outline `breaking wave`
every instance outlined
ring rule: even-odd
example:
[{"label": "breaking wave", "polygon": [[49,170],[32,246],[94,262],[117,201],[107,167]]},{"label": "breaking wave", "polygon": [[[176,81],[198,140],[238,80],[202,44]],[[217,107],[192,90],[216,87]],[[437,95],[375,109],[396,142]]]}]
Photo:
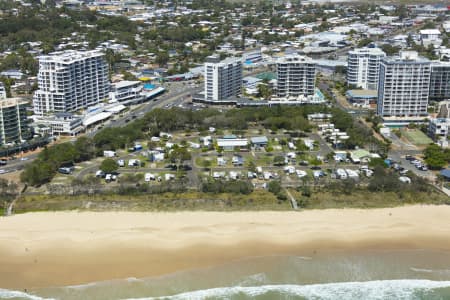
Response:
[{"label": "breaking wave", "polygon": [[450,288],[450,281],[412,280],[381,280],[379,281],[331,283],[306,285],[270,285],[246,287],[246,286],[225,287],[208,289],[182,293],[170,296],[141,298],[130,298],[126,300],[154,300],[158,299],[183,300],[187,299],[191,300],[202,299],[250,299],[267,296],[274,297],[278,299],[315,299],[313,300],[344,299],[348,300],[357,299],[365,299],[369,300],[382,299],[445,299],[446,296],[441,296],[435,289]]}]

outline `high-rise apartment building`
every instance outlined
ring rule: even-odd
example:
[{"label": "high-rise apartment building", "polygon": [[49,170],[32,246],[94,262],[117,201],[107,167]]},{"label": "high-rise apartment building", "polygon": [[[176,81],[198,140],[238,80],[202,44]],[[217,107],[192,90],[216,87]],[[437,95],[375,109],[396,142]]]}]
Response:
[{"label": "high-rise apartment building", "polygon": [[349,51],[348,55],[347,78],[347,84],[351,86],[359,87],[365,89],[376,90],[378,85],[379,70],[380,66],[381,59],[385,57],[386,55],[381,49],[377,48],[360,48],[352,51]]},{"label": "high-rise apartment building", "polygon": [[6,99],[0,100],[0,146],[8,143],[22,142],[21,141],[29,137],[29,133],[26,108],[29,103],[19,98],[10,98]]},{"label": "high-rise apartment building", "polygon": [[418,56],[417,52],[411,51],[402,51],[399,56],[387,57],[381,60],[378,89],[377,114],[383,117],[422,117],[427,115],[427,111],[431,68],[431,62],[427,59]]},{"label": "high-rise apartment building", "polygon": [[242,81],[242,62],[241,58],[228,58],[221,61],[219,57],[215,56],[211,56],[206,59],[204,76],[205,80],[204,84],[205,90],[205,101],[219,101],[224,100],[230,97],[239,95],[241,93]]},{"label": "high-rise apartment building", "polygon": [[450,100],[450,62],[433,61],[431,65],[431,69],[430,86],[429,96],[430,100],[439,101],[446,100]]},{"label": "high-rise apartment building", "polygon": [[103,54],[98,51],[81,51],[69,50],[62,52],[56,52],[39,57],[38,90],[34,93],[33,104],[35,114],[40,115],[56,112],[73,112],[97,104],[101,101],[108,98],[109,88],[108,69],[106,61]]},{"label": "high-rise apartment building", "polygon": [[316,69],[314,61],[307,57],[294,54],[295,55],[288,55],[281,58],[277,61],[277,97],[284,98],[304,96],[313,95],[315,87],[315,79]]}]

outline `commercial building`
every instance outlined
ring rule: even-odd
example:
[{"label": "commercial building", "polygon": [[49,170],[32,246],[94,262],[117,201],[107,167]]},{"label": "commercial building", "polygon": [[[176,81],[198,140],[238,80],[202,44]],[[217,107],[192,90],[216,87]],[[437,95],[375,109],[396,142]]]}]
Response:
[{"label": "commercial building", "polygon": [[242,60],[239,58],[228,58],[221,61],[218,56],[211,56],[206,59],[204,76],[205,78],[205,101],[215,101],[219,102],[228,98],[239,95],[241,93],[242,79]]},{"label": "commercial building", "polygon": [[447,140],[450,123],[450,119],[448,118],[433,118],[431,119],[430,120],[428,130],[428,134],[432,139],[436,141],[442,139]]},{"label": "commercial building", "polygon": [[415,120],[427,116],[427,112],[431,67],[431,62],[424,58],[418,56],[417,52],[411,51],[402,51],[399,56],[391,57],[387,57],[382,60],[380,66],[380,72],[378,89],[377,114],[384,118],[399,118]]},{"label": "commercial building", "polygon": [[82,118],[71,113],[56,113],[50,117],[40,118],[36,118],[34,123],[36,128],[35,131],[42,134],[57,135],[65,135],[74,136],[82,132],[84,129],[82,122]]},{"label": "commercial building", "polygon": [[257,49],[247,52],[243,53],[243,62],[246,64],[250,64],[259,62],[263,60],[262,55],[261,49]]},{"label": "commercial building", "polygon": [[386,57],[386,55],[381,49],[377,48],[359,48],[361,49],[356,49],[348,53],[347,68],[347,84],[350,86],[361,87],[359,88],[375,90],[377,89],[379,73],[380,63],[382,58]]},{"label": "commercial building", "polygon": [[450,100],[450,62],[446,62],[436,61],[437,62],[432,62],[431,67],[431,72],[429,94],[429,99],[435,101]]},{"label": "commercial building", "polygon": [[23,99],[17,98],[10,98],[6,99],[0,100],[0,145],[8,144],[11,143],[20,142],[29,137],[29,131],[28,127],[26,107],[28,106],[28,102],[24,101]]},{"label": "commercial building", "polygon": [[314,95],[315,89],[315,77],[316,71],[315,66],[315,62],[311,59],[307,57],[298,55],[290,55],[280,58],[277,62],[277,97],[282,98],[286,98],[303,96]]},{"label": "commercial building", "polygon": [[375,90],[349,90],[346,92],[346,96],[349,102],[356,106],[367,108],[375,108],[377,103],[377,91]]},{"label": "commercial building", "polygon": [[81,51],[70,50],[62,52],[55,52],[51,54],[39,57],[38,90],[34,93],[33,104],[35,115],[44,115],[51,112],[73,112],[96,104],[108,98],[109,89],[108,70],[107,64],[103,54],[98,51]]},{"label": "commercial building", "polygon": [[140,101],[144,98],[141,94],[143,90],[142,82],[138,81],[120,81],[112,84],[111,88],[111,92],[109,94],[110,98],[110,102],[120,102],[124,104],[130,104],[135,103]]}]

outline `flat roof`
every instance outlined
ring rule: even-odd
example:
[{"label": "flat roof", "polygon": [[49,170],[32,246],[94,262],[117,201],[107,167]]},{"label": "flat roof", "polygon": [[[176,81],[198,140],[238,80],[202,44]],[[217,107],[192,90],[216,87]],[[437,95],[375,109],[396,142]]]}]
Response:
[{"label": "flat roof", "polygon": [[268,142],[268,138],[265,136],[258,136],[256,137],[251,137],[250,139],[252,144],[253,143],[266,143]]},{"label": "flat roof", "polygon": [[60,63],[72,63],[76,61],[87,59],[88,58],[105,56],[104,55],[101,51],[95,50],[85,51],[69,50],[65,50],[67,51],[53,52],[47,55],[43,55],[38,57],[39,60],[46,61],[52,61]]},{"label": "flat roof", "polygon": [[83,120],[83,124],[84,126],[88,126],[97,122],[100,121],[104,120],[110,117],[111,117],[112,113],[110,112],[102,112],[91,116],[87,117]]},{"label": "flat roof", "polygon": [[0,102],[0,108],[6,108],[18,105],[26,104],[29,103],[25,100],[21,98],[8,98],[4,99],[1,99]]},{"label": "flat roof", "polygon": [[377,95],[378,95],[376,90],[348,90],[346,94],[350,97],[370,98],[377,97]]},{"label": "flat roof", "polygon": [[123,80],[125,81],[121,81],[119,82],[113,83],[114,87],[118,89],[131,86],[142,83],[139,81],[129,81]]},{"label": "flat roof", "polygon": [[248,140],[246,139],[217,139],[217,143],[219,147],[232,147],[247,146],[248,144]]}]

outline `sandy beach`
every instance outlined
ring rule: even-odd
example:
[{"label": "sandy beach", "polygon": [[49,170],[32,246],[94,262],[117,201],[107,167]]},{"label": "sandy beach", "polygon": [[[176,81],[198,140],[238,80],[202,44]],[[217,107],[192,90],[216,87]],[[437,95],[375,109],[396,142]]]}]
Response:
[{"label": "sandy beach", "polygon": [[80,284],[89,282],[119,278],[155,276],[193,268],[212,266],[247,257],[284,254],[303,255],[324,255],[328,252],[344,250],[385,249],[437,249],[450,251],[450,206],[409,206],[407,207],[365,210],[358,209],[316,210],[297,212],[192,212],[166,213],[106,212],[58,212],[32,213],[0,218],[0,288],[19,289]]}]

